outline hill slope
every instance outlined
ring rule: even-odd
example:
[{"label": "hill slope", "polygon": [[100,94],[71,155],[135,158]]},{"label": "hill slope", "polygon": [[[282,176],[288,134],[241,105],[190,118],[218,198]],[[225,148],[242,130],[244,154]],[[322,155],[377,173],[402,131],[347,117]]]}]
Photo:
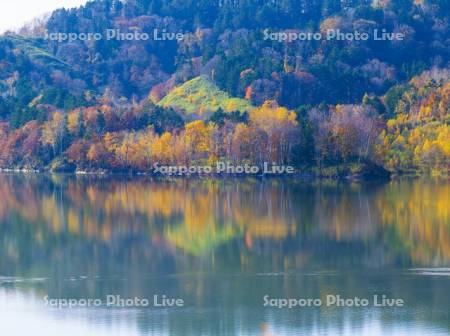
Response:
[{"label": "hill slope", "polygon": [[[247,97],[255,107],[267,100],[275,100],[281,105],[292,109],[321,103],[334,104],[351,104],[360,102],[366,93],[381,96],[392,86],[405,83],[414,76],[434,66],[448,69],[450,57],[450,28],[447,1],[429,0],[425,1],[399,0],[384,1],[375,6],[371,0],[339,1],[312,1],[286,0],[262,1],[126,0],[93,0],[78,8],[56,10],[39,31],[21,32],[29,38],[14,36],[0,40],[0,79],[8,81],[8,85],[0,86],[0,106],[7,106],[0,114],[0,120],[10,120],[10,110],[23,111],[33,99],[48,90],[66,91],[80,98],[88,92],[96,96],[107,94],[118,100],[139,101],[146,98],[150,91],[173,78],[179,83],[204,74],[213,79],[215,85],[232,97]],[[295,39],[289,42],[281,39],[285,32],[308,32],[320,34],[329,30],[347,33],[357,32],[370,34],[367,40],[329,39],[324,35],[317,41]],[[397,40],[375,40],[374,31],[401,34],[406,38]],[[55,40],[46,37],[79,32],[79,38]],[[183,35],[181,39],[154,37],[154,32]],[[46,104],[69,110],[72,106],[60,106],[59,99],[47,99]],[[148,39],[120,37],[134,32],[149,35]],[[188,102],[186,112],[191,113],[200,104]],[[121,32],[115,38],[106,38],[110,30]],[[92,34],[101,35],[100,39],[80,38]],[[222,103],[209,104],[205,101],[205,108],[214,108]]]},{"label": "hill slope", "polygon": [[50,51],[46,49],[47,46],[37,39],[29,38],[18,35],[8,35],[4,36],[0,36],[0,44],[7,44],[9,43],[11,47],[22,52],[31,62],[39,64],[44,65],[49,68],[60,68],[65,69],[71,66],[53,55],[52,55]]},{"label": "hill slope", "polygon": [[253,107],[247,100],[230,97],[226,92],[222,91],[213,83],[206,78],[206,76],[199,76],[175,88],[157,104],[165,108],[171,108],[182,111],[187,115],[195,114],[200,116],[204,116],[221,109],[226,112],[238,111],[242,112],[251,110]]}]

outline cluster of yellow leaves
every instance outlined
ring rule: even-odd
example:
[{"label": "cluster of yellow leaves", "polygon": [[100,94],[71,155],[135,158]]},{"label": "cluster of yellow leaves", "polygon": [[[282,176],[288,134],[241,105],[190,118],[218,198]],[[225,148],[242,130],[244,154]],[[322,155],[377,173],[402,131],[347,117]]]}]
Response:
[{"label": "cluster of yellow leaves", "polygon": [[397,115],[395,119],[387,121],[387,129],[381,134],[377,148],[378,156],[388,169],[395,171],[404,171],[415,170],[448,173],[450,169],[450,127],[449,123],[450,111],[450,81],[437,88],[422,87],[417,91],[427,95],[417,104],[411,104],[410,108]]},{"label": "cluster of yellow leaves", "polygon": [[440,77],[434,74],[434,78],[429,72],[411,79],[411,88],[403,94],[401,99],[397,103],[396,110],[397,114],[395,118],[387,121],[386,130],[381,133],[376,151],[379,161],[392,171],[426,171],[439,174],[443,173],[448,174],[450,170],[450,84],[444,72]]},{"label": "cluster of yellow leaves", "polygon": [[48,122],[44,124],[42,132],[42,141],[44,144],[52,146],[54,151],[56,150],[55,146],[56,147],[62,135],[64,126],[64,118],[63,114],[59,112],[54,112],[51,118]]},{"label": "cluster of yellow leaves", "polygon": [[284,107],[280,107],[273,101],[266,101],[262,106],[251,111],[250,115],[250,119],[253,124],[258,127],[262,129],[267,133],[271,133],[274,129],[282,127],[288,127],[297,125],[297,116],[295,112],[289,110]]},{"label": "cluster of yellow leaves", "polygon": [[450,168],[450,126],[445,124],[427,124],[425,125],[416,127],[412,130],[405,130],[401,133],[397,132],[390,134],[384,131],[380,137],[380,141],[378,145],[378,152],[389,169],[393,171],[398,171],[419,170],[424,171],[437,170],[443,172],[448,172]]}]

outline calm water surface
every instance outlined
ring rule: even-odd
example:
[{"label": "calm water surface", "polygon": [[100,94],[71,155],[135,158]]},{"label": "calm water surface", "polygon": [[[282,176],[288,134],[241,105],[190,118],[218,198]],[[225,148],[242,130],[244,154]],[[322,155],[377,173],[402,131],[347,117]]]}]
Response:
[{"label": "calm water surface", "polygon": [[[281,180],[154,180],[147,178],[112,178],[0,175],[0,335],[125,335],[262,335],[450,335],[450,181],[403,180],[380,184],[362,184]],[[105,299],[107,295],[119,295],[123,298],[149,298],[152,302],[154,295],[183,299],[186,305],[177,308],[96,306],[60,309],[46,305],[45,297],[52,299]],[[343,298],[368,298],[382,294],[405,301],[404,307],[326,307],[326,295],[339,295]],[[266,294],[271,298],[318,298],[324,301],[323,307],[281,308],[263,306]]]}]

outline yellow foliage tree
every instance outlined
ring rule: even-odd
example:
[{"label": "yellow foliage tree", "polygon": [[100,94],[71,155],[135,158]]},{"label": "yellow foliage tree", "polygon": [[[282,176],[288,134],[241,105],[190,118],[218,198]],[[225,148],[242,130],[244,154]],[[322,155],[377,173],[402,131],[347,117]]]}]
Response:
[{"label": "yellow foliage tree", "polygon": [[203,158],[207,157],[210,145],[209,131],[203,120],[198,120],[189,123],[185,125],[185,137],[187,152],[190,159],[193,160],[203,159]]},{"label": "yellow foliage tree", "polygon": [[249,116],[251,125],[261,129],[268,135],[268,159],[277,163],[285,163],[287,160],[293,144],[298,139],[298,135],[296,134],[298,122],[296,113],[278,105],[275,101],[266,101],[262,106],[251,111]]}]

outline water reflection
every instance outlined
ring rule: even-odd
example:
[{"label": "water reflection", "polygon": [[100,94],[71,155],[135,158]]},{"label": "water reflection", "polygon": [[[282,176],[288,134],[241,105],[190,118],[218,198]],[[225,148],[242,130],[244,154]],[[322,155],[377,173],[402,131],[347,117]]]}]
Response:
[{"label": "water reflection", "polygon": [[[424,330],[429,334],[443,334],[450,329],[449,304],[445,294],[449,284],[448,272],[450,264],[450,184],[439,181],[407,180],[371,185],[331,182],[308,183],[289,180],[155,180],[148,178],[113,178],[0,175],[0,302],[14,302],[21,308],[29,304],[35,307],[33,316],[47,312],[53,318],[69,318],[81,328],[91,313],[100,324],[99,331],[120,335],[146,334],[165,335],[238,335],[341,334],[364,333],[377,335],[394,331],[416,334]],[[128,297],[150,297],[156,293],[185,298],[188,306],[180,310],[106,311],[55,312],[39,306],[44,296],[63,298],[101,298],[113,292]],[[329,293],[365,297],[381,293],[403,298],[409,303],[405,309],[311,309],[302,312],[267,309],[262,306],[262,297],[266,294],[276,297],[322,297]],[[122,323],[130,319],[131,313],[133,322],[126,332]]]}]

